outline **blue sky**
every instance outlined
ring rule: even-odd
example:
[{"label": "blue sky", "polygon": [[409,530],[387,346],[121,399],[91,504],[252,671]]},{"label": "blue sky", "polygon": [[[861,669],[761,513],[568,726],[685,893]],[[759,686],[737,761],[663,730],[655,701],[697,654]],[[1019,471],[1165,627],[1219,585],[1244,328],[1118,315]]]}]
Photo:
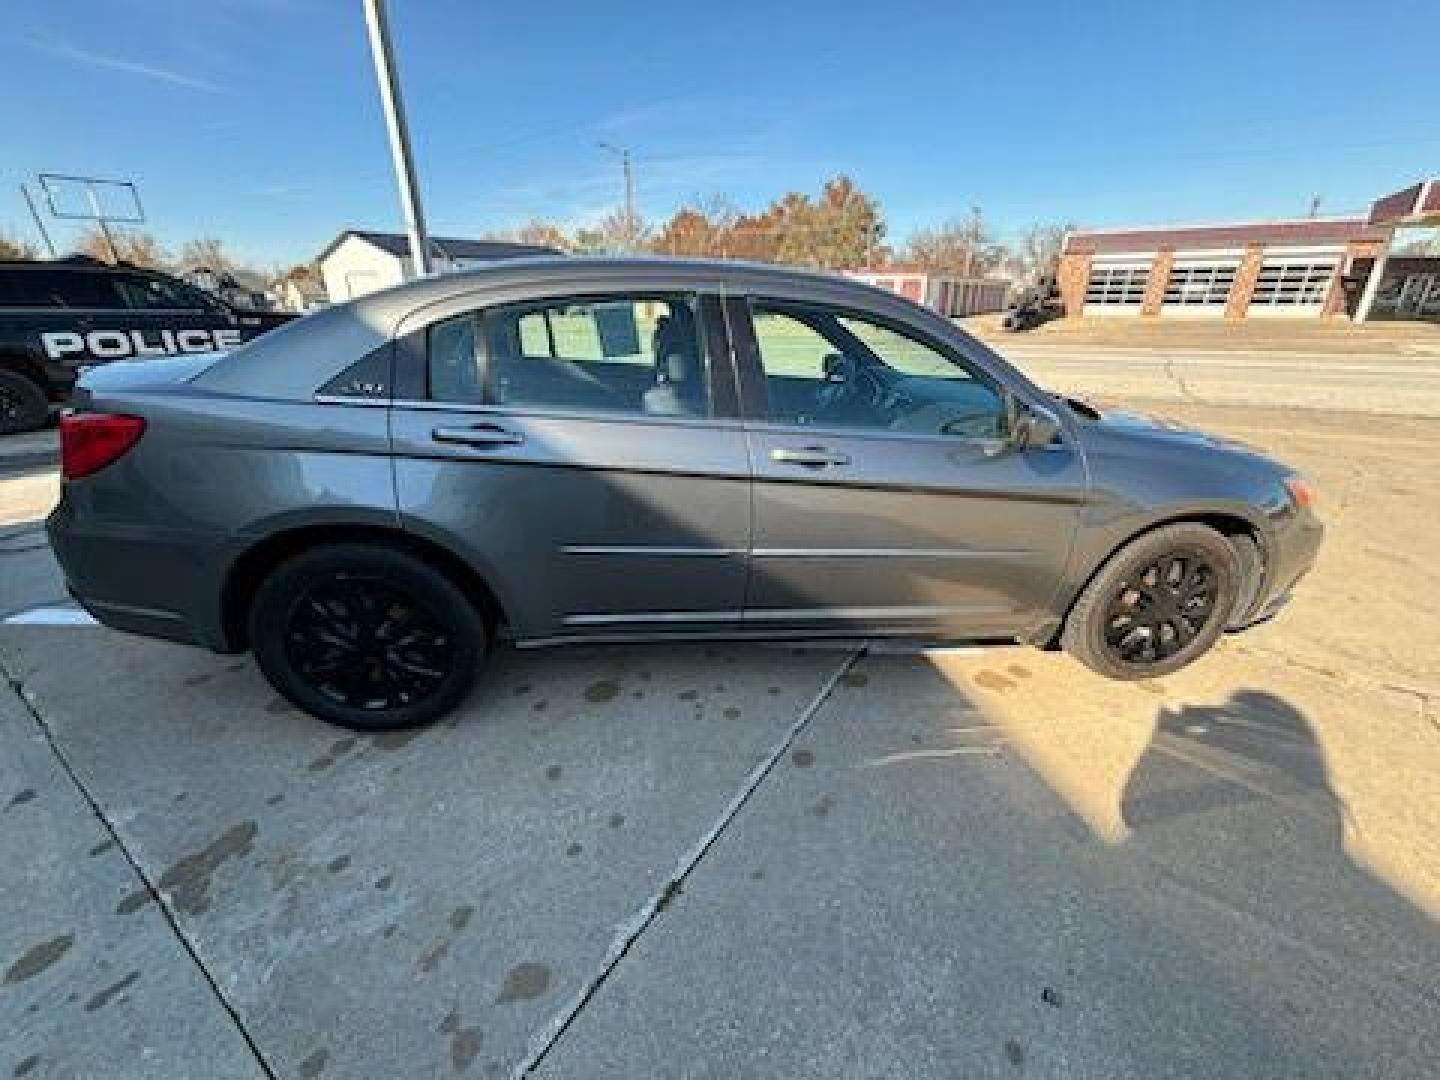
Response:
[{"label": "blue sky", "polygon": [[[1173,5],[1153,2],[865,3],[731,0],[723,4],[390,0],[390,14],[431,230],[463,236],[544,217],[572,225],[596,218],[620,199],[619,164],[595,146],[598,139],[633,147],[642,213],[654,221],[693,197],[723,192],[747,210],[788,189],[809,191],[842,170],[882,200],[892,240],[979,207],[1003,236],[1040,221],[1097,225],[1300,215],[1318,194],[1325,214],[1362,209],[1376,196],[1440,171],[1440,98],[1432,3],[1259,0]],[[195,234],[217,234],[242,255],[265,265],[311,258],[343,226],[400,227],[359,0],[6,0],[0,12],[7,90],[0,98],[0,231],[34,236],[16,185],[42,170],[128,178],[138,182],[153,231],[172,246]]]}]

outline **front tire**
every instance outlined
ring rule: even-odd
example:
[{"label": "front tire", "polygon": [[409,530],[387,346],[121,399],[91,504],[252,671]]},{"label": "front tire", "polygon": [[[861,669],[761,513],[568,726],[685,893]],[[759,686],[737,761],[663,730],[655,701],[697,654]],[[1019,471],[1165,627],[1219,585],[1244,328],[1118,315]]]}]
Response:
[{"label": "front tire", "polygon": [[1198,523],[1178,523],[1140,536],[1113,555],[1083,590],[1067,618],[1061,641],[1067,652],[1098,673],[1114,679],[1133,680],[1160,677],[1188,665],[1213,647],[1234,609],[1241,578],[1241,565],[1235,549],[1219,532]]},{"label": "front tire", "polygon": [[44,426],[49,414],[49,404],[44,389],[26,376],[13,371],[0,369],[0,435],[14,434],[38,429]]},{"label": "front tire", "polygon": [[487,650],[485,621],[463,592],[450,580],[427,563],[401,551],[365,544],[343,544],[308,550],[278,565],[260,585],[251,608],[248,635],[260,668],[280,695],[306,712],[335,725],[365,731],[415,727],[435,721],[458,705],[470,688]]}]

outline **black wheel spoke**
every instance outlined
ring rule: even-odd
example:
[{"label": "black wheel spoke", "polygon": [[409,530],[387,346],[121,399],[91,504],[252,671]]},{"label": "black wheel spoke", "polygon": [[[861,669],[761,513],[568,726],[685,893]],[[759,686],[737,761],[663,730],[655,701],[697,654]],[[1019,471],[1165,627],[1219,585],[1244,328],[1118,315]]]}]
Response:
[{"label": "black wheel spoke", "polygon": [[451,674],[454,661],[453,635],[433,614],[400,587],[375,577],[339,574],[310,588],[294,607],[285,640],[294,668],[321,694],[347,707],[368,710],[394,709],[419,701],[439,688]]},{"label": "black wheel spoke", "polygon": [[1189,647],[1214,618],[1218,586],[1215,572],[1203,550],[1187,549],[1166,553],[1144,565],[1117,586],[1104,612],[1103,641],[1114,657],[1126,666],[1143,667],[1167,660]]}]

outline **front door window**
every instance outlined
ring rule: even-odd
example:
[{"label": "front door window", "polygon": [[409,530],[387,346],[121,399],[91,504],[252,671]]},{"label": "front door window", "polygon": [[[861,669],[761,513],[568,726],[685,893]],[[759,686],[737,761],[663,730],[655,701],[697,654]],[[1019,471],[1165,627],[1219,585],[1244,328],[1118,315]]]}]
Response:
[{"label": "front door window", "polygon": [[757,301],[751,304],[752,321],[766,388],[766,420],[776,424],[977,439],[1004,438],[1006,430],[1006,412],[1000,391],[948,351],[911,332],[866,316],[820,306]]}]

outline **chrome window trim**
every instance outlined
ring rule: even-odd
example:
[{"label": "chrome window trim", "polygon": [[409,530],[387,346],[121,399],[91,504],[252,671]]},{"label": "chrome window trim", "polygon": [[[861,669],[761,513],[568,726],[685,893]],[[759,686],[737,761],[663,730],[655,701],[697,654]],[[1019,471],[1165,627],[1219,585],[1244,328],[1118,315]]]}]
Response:
[{"label": "chrome window trim", "polygon": [[563,617],[562,624],[570,626],[596,626],[656,623],[718,623],[739,621],[742,616],[741,610],[714,610],[693,612],[673,611],[663,611],[609,614],[574,614]]},{"label": "chrome window trim", "polygon": [[647,545],[574,544],[561,546],[560,550],[566,554],[591,555],[652,555],[670,557],[735,557],[748,555],[746,549],[714,547]]},{"label": "chrome window trim", "polygon": [[756,548],[751,554],[757,558],[970,558],[1008,557],[1025,556],[1035,554],[1031,549],[976,549],[954,548]]}]

